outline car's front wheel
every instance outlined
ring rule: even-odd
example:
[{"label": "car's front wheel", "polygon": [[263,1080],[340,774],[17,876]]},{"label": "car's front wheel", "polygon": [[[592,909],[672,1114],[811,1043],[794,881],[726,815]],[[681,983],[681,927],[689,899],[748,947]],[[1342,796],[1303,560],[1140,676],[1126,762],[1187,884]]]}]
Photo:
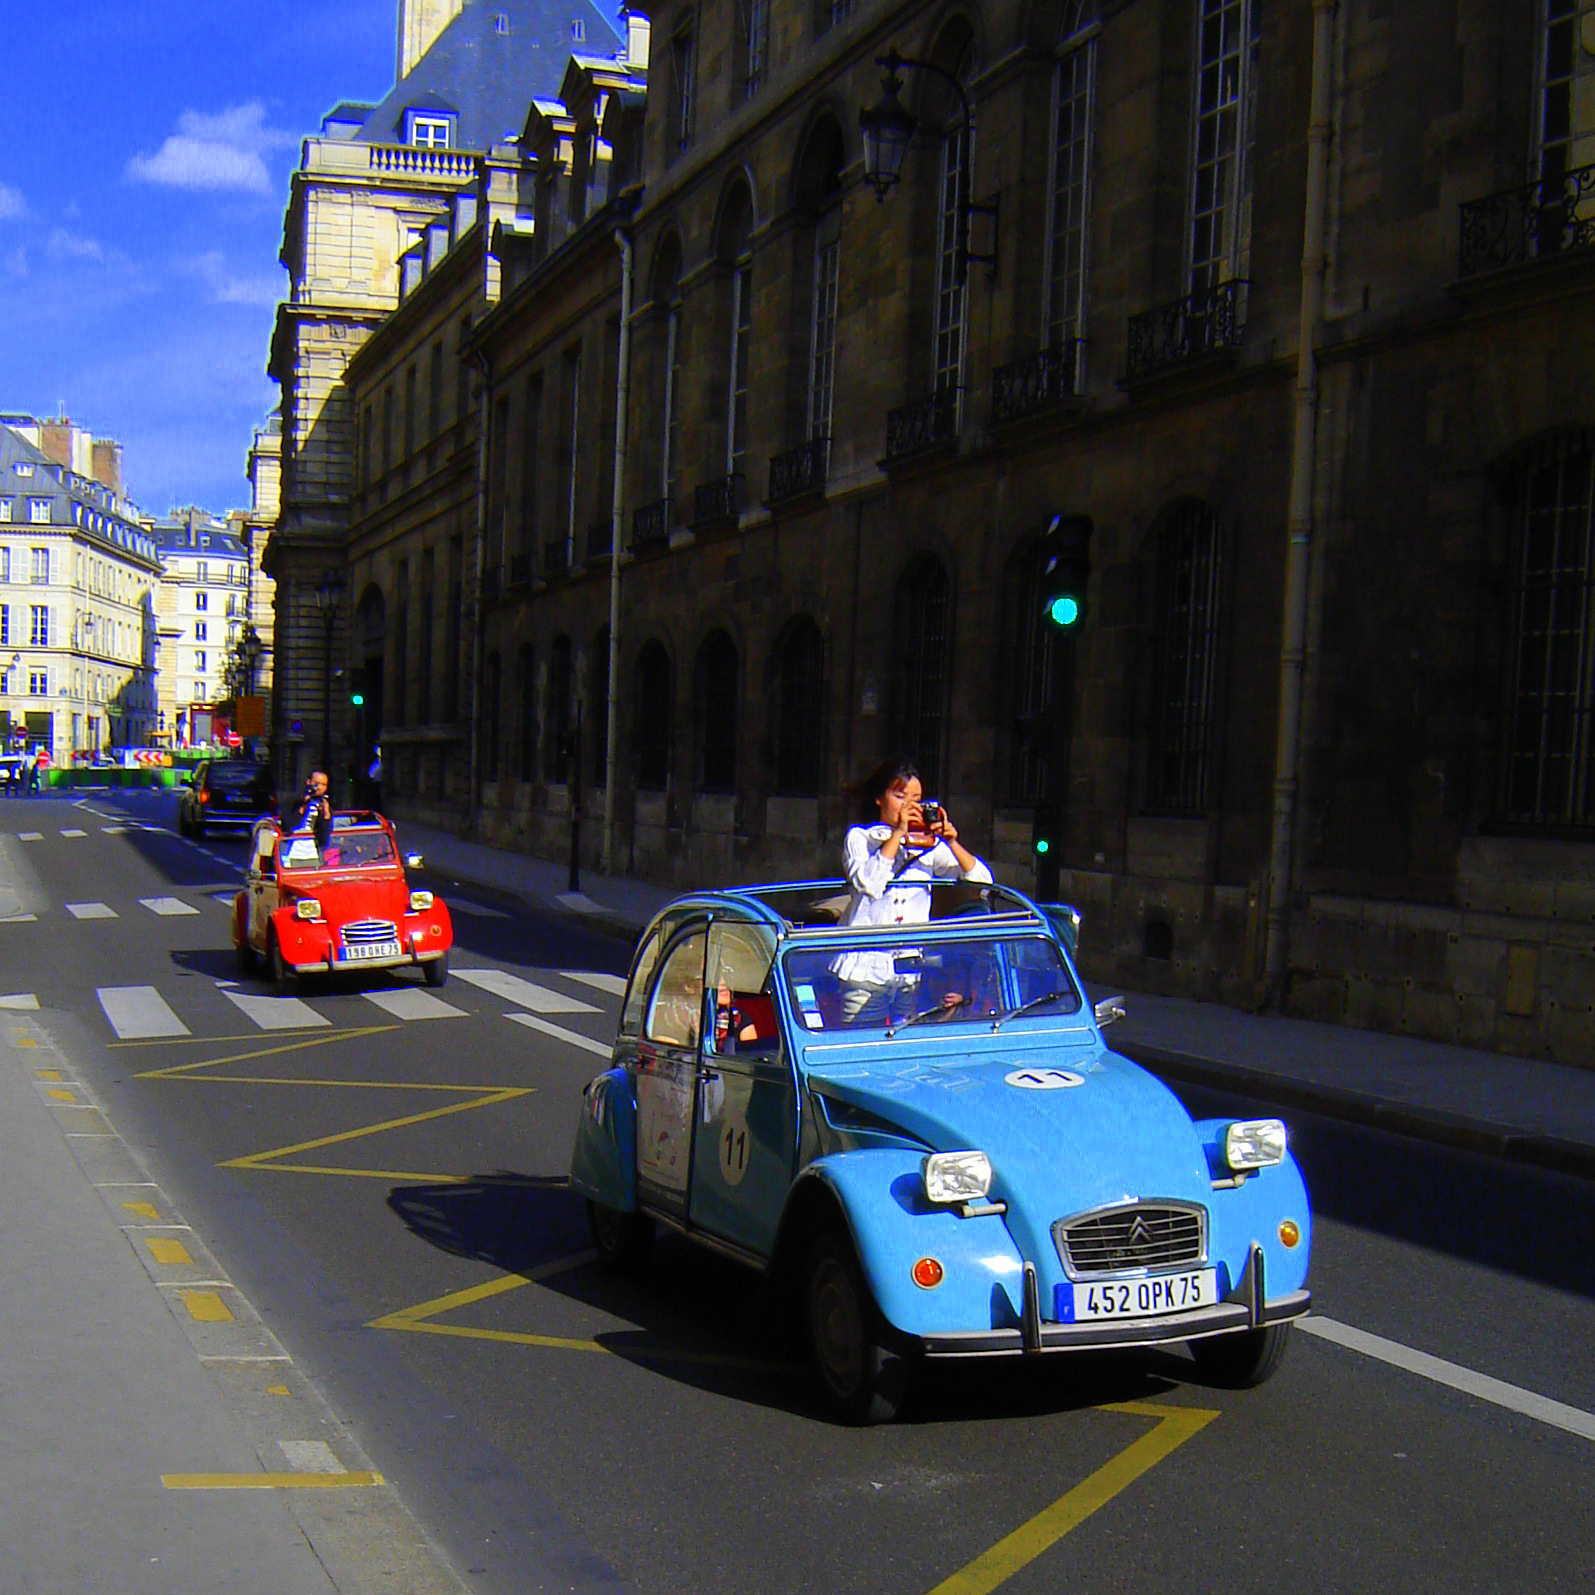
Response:
[{"label": "car's front wheel", "polygon": [[1190,1349],[1199,1372],[1206,1381],[1221,1388],[1244,1389],[1262,1384],[1274,1374],[1283,1359],[1290,1342],[1291,1324],[1281,1323],[1253,1330],[1200,1338],[1190,1343]]},{"label": "car's front wheel", "polygon": [[650,1254],[654,1236],[654,1223],[646,1215],[638,1212],[625,1212],[588,1199],[586,1205],[588,1224],[600,1262],[617,1273],[635,1274],[644,1267]]},{"label": "car's front wheel", "polygon": [[293,972],[292,968],[283,957],[276,933],[273,929],[268,935],[267,961],[271,982],[279,990],[284,990],[290,982]]},{"label": "car's front wheel", "polygon": [[837,1415],[850,1424],[865,1425],[887,1422],[895,1417],[907,1390],[908,1365],[904,1357],[886,1343],[883,1321],[862,1276],[852,1245],[839,1233],[825,1233],[816,1239],[809,1252],[805,1294],[805,1312],[811,1355],[825,1397]]},{"label": "car's front wheel", "polygon": [[443,987],[447,982],[449,970],[449,955],[447,950],[438,957],[422,964],[426,984],[430,987]]}]

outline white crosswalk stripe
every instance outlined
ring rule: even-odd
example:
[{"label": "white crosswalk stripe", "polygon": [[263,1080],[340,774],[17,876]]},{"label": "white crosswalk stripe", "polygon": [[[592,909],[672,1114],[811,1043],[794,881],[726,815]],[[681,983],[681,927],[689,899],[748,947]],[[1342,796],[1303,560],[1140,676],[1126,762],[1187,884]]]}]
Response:
[{"label": "white crosswalk stripe", "polygon": [[17,833],[17,840],[24,842],[37,842],[42,841],[43,837],[41,832],[33,831],[27,832]]},{"label": "white crosswalk stripe", "polygon": [[454,973],[456,978],[536,1013],[597,1013],[598,1009],[583,1001],[500,970],[492,969],[456,969]]},{"label": "white crosswalk stripe", "polygon": [[14,924],[37,923],[37,915],[30,913],[22,913],[14,915],[0,917],[0,924]]},{"label": "white crosswalk stripe", "polygon": [[570,970],[560,972],[568,979],[585,984],[608,994],[618,996],[623,995],[626,987],[626,977],[602,972]]},{"label": "white crosswalk stripe", "polygon": [[66,910],[79,920],[93,920],[114,919],[119,917],[116,911],[102,902],[87,902],[65,904]]},{"label": "white crosswalk stripe", "polygon": [[330,1026],[329,1020],[298,998],[260,996],[225,989],[221,994],[239,1008],[251,1021],[264,1030],[282,1030]]},{"label": "white crosswalk stripe", "polygon": [[153,986],[98,987],[97,996],[110,1024],[120,1039],[130,1040],[189,1035],[189,1031]]},{"label": "white crosswalk stripe", "polygon": [[611,1046],[544,1020],[533,1014],[525,1013],[512,1013],[505,1016],[512,1021],[607,1059],[613,1054]]},{"label": "white crosswalk stripe", "polygon": [[15,1011],[37,1011],[40,1005],[34,993],[0,996],[0,1010]]},{"label": "white crosswalk stripe", "polygon": [[141,905],[159,916],[169,917],[199,914],[198,909],[178,898],[169,896],[139,900]]},{"label": "white crosswalk stripe", "polygon": [[130,828],[123,825],[108,825],[101,827],[101,834],[108,835],[116,835],[123,834]]},{"label": "white crosswalk stripe", "polygon": [[85,837],[87,833],[83,829],[69,828],[60,829],[60,835],[64,838],[81,838]]},{"label": "white crosswalk stripe", "polygon": [[501,919],[506,919],[510,917],[507,913],[468,900],[451,898],[446,901],[451,914],[463,914],[471,917]]},{"label": "white crosswalk stripe", "polygon": [[427,1020],[466,1016],[463,1011],[421,989],[405,988],[392,991],[363,993],[365,999],[393,1017],[406,1021]]}]

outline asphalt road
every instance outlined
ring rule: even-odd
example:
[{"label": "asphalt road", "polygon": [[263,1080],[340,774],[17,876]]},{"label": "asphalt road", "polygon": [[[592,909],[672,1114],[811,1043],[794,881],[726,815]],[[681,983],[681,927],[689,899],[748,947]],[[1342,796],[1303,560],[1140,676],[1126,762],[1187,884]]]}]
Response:
[{"label": "asphalt road", "polygon": [[[902,1422],[872,1431],[844,1430],[823,1415],[776,1301],[751,1274],[665,1238],[641,1282],[618,1283],[592,1265],[580,1209],[563,1184],[581,1088],[608,1045],[628,949],[618,941],[474,888],[428,879],[456,907],[454,976],[435,994],[410,977],[313,984],[285,1011],[233,968],[224,900],[240,876],[241,841],[178,839],[167,795],[11,801],[0,807],[0,864],[15,900],[0,906],[0,996],[36,994],[40,1020],[209,1247],[474,1591],[936,1592],[1097,1590],[1584,1591],[1595,1515],[1595,1255],[1595,1187],[1293,1115],[1293,1136],[1316,1207],[1313,1335],[1300,1330],[1275,1380],[1244,1394],[1204,1388],[1179,1352],[941,1368],[921,1379]],[[186,1033],[141,1039],[112,988],[150,987]]]}]

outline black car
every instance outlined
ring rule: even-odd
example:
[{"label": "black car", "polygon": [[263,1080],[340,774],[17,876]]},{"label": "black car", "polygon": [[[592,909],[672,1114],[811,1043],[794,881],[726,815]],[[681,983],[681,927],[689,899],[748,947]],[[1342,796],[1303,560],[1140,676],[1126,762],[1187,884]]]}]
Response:
[{"label": "black car", "polygon": [[245,760],[210,760],[199,765],[180,790],[177,825],[181,835],[202,837],[208,829],[234,829],[247,833],[259,819],[276,814],[275,796],[268,766]]}]

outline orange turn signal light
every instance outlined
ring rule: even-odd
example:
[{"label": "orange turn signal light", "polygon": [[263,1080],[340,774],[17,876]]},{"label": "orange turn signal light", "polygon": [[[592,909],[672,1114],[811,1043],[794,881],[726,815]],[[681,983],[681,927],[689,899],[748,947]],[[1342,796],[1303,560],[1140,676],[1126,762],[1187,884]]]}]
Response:
[{"label": "orange turn signal light", "polygon": [[935,1257],[921,1257],[914,1265],[911,1272],[914,1281],[920,1288],[933,1289],[942,1282],[945,1276],[943,1265]]},{"label": "orange turn signal light", "polygon": [[1278,1229],[1279,1238],[1283,1246],[1288,1249],[1292,1249],[1297,1246],[1301,1238],[1301,1232],[1297,1223],[1289,1218],[1280,1222]]}]

